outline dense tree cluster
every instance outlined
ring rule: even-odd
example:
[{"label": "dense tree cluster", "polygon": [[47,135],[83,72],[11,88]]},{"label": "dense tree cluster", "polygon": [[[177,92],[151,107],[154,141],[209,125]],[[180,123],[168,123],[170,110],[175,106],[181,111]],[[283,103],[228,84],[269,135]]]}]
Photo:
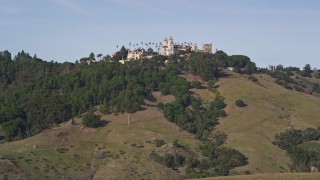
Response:
[{"label": "dense tree cluster", "polygon": [[307,149],[300,147],[303,143],[316,140],[320,140],[320,128],[316,129],[312,128],[308,128],[304,130],[289,129],[276,135],[275,138],[274,144],[287,151],[287,152],[290,156],[293,162],[293,166],[294,170],[301,171],[305,172],[310,171],[311,166],[313,166],[319,169],[320,169],[320,150],[318,149]]},{"label": "dense tree cluster", "polygon": [[59,63],[51,61],[51,62],[44,61],[35,55],[32,57],[27,53],[23,51],[20,52],[12,59],[10,51],[6,51],[0,52],[0,95],[3,95],[6,90],[11,89],[8,87],[14,87],[19,86],[25,84],[33,83],[42,78],[55,75],[64,74],[71,72],[76,67],[75,64],[66,62],[67,63]]},{"label": "dense tree cluster", "polygon": [[[100,62],[96,64],[89,65],[83,64],[66,74],[59,68],[64,67],[64,64],[40,61],[35,61],[33,67],[42,67],[42,75],[33,80],[36,82],[25,83],[18,86],[7,92],[5,96],[0,96],[0,124],[14,120],[6,126],[12,126],[10,131],[4,130],[8,140],[10,140],[36,134],[49,127],[67,120],[72,117],[84,113],[91,107],[99,105],[103,113],[107,114],[111,112],[116,113],[128,112],[131,113],[139,110],[144,102],[144,98],[153,99],[150,91],[158,90],[160,84],[172,83],[178,72],[176,68],[171,68],[163,69],[161,59],[144,61],[135,61],[123,65],[116,62]],[[49,70],[47,76],[44,74],[46,66],[41,66],[47,62],[48,66],[58,67],[57,73]],[[33,60],[28,60],[30,65],[24,67],[27,74],[33,75],[33,72],[38,72],[32,68],[31,69]],[[9,60],[8,66],[19,64],[20,60]],[[169,89],[175,94],[181,91],[174,86]],[[7,57],[1,59],[1,63],[10,56],[6,53],[2,53],[1,57]],[[5,74],[11,72],[11,69],[2,69]],[[25,53],[19,53],[26,57]],[[4,76],[0,78],[5,80]],[[21,71],[13,71],[15,73]]]},{"label": "dense tree cluster", "polygon": [[312,75],[316,77],[318,72],[317,71],[313,73],[309,64],[306,64],[302,71],[299,68],[295,67],[283,67],[283,65],[271,66],[270,66],[269,70],[267,69],[261,69],[259,70],[260,72],[269,74],[271,76],[276,79],[276,83],[290,90],[295,90],[299,92],[302,92],[312,94],[313,92],[318,93],[320,93],[320,87],[319,83],[316,83],[312,81],[308,80],[308,78],[312,77]]},{"label": "dense tree cluster", "polygon": [[[200,161],[194,157],[189,158],[183,157],[182,158],[186,159],[185,164],[187,167],[187,176],[190,178],[225,175],[228,175],[230,170],[235,167],[247,164],[247,159],[244,155],[237,151],[229,148],[220,147],[226,139],[226,134],[218,134],[212,138],[211,137],[213,127],[218,124],[218,118],[226,116],[224,109],[226,106],[224,98],[218,95],[210,102],[208,104],[204,104],[201,99],[190,95],[189,90],[191,87],[186,79],[176,76],[175,76],[165,85],[159,83],[159,88],[164,95],[171,94],[175,96],[176,101],[172,103],[159,103],[157,106],[163,109],[163,113],[166,119],[177,124],[180,128],[196,135],[196,137],[204,142],[204,144],[201,148],[203,155],[208,158]],[[150,156],[155,160],[169,167],[175,168],[178,163],[174,160],[176,159],[174,154],[167,155],[162,157],[153,152]],[[210,80],[209,83],[213,90],[216,80]]]},{"label": "dense tree cluster", "polygon": [[[218,122],[218,117],[222,117],[227,115],[223,109],[227,106],[224,102],[222,97],[218,96],[206,107],[201,101],[201,100],[191,96],[187,94],[188,95],[183,95],[179,97],[175,97],[178,99],[173,103],[168,103],[164,105],[163,111],[164,115],[168,120],[177,124],[181,128],[191,133],[196,134],[196,137],[200,139],[206,139],[212,129]],[[192,108],[187,108],[190,104]]]},{"label": "dense tree cluster", "polygon": [[149,156],[151,159],[161,164],[162,164],[167,167],[174,169],[180,166],[184,165],[185,159],[186,158],[177,153],[173,154],[168,153],[163,156],[158,155],[158,154],[153,151],[152,151]]},{"label": "dense tree cluster", "polygon": [[221,73],[221,69],[224,69],[228,67],[232,67],[237,71],[235,72],[251,74],[257,71],[257,69],[255,63],[250,61],[250,60],[251,59],[246,56],[240,55],[235,55],[229,56],[225,53],[222,51],[218,51],[214,54],[195,53],[192,53],[187,57],[185,63],[184,61],[183,66],[182,68],[186,71],[196,75],[199,75],[204,81],[213,80],[218,78],[222,75]]}]

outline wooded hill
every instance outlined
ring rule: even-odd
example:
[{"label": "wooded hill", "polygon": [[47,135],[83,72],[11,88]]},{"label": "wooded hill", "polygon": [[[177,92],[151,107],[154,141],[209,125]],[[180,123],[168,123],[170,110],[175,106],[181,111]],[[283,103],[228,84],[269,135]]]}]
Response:
[{"label": "wooded hill", "polygon": [[[226,111],[229,107],[230,102],[225,103],[225,95],[219,93],[221,84],[220,79],[231,75],[223,69],[227,67],[233,67],[239,76],[245,76],[254,83],[262,87],[264,86],[256,75],[265,71],[280,81],[287,82],[293,77],[303,79],[312,77],[312,72],[305,78],[303,73],[309,70],[300,71],[296,69],[277,69],[273,70],[257,69],[255,65],[248,57],[239,55],[229,56],[220,50],[214,54],[192,53],[188,56],[181,54],[174,55],[168,58],[163,56],[155,56],[152,60],[144,59],[137,61],[132,61],[122,65],[115,59],[93,63],[89,65],[84,62],[80,63],[63,63],[47,62],[22,52],[13,59],[8,51],[0,52],[1,75],[0,121],[5,141],[12,141],[27,138],[81,115],[88,111],[93,112],[97,110],[103,114],[135,113],[144,109],[149,102],[157,103],[157,107],[162,111],[165,118],[174,123],[182,129],[192,134],[202,142],[199,148],[203,157],[187,157],[180,154],[170,154],[160,155],[151,151],[149,159],[171,168],[185,168],[185,177],[200,177],[228,175],[233,168],[245,165],[249,162],[247,158],[242,152],[224,145],[229,135],[223,131],[219,133],[213,129],[219,127],[219,119],[230,118],[231,112]],[[206,87],[214,95],[214,99],[207,99],[192,93],[191,88],[201,89]],[[176,99],[172,102],[162,103],[152,95],[159,91],[163,96],[172,95]],[[185,78],[185,73],[200,77],[200,81],[192,80]],[[176,143],[175,147],[182,147],[185,145]],[[286,74],[282,76],[273,75],[278,73]],[[290,76],[286,80],[283,76]],[[303,160],[306,165],[311,164]],[[37,67],[38,71],[31,67]],[[291,77],[287,72],[291,71]],[[313,81],[314,85],[319,82]],[[19,74],[26,74],[20,77]],[[295,87],[290,90],[297,90]],[[164,62],[168,59],[168,64]],[[310,94],[310,90],[305,92]]]}]

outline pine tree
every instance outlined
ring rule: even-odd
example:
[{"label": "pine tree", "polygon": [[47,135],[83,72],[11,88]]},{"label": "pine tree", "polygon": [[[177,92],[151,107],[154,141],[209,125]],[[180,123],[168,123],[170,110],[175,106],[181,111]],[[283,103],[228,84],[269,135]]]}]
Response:
[{"label": "pine tree", "polygon": [[107,102],[106,98],[104,98],[104,100],[101,106],[100,107],[100,112],[103,114],[110,114]]},{"label": "pine tree", "polygon": [[75,121],[74,118],[72,118],[71,123],[73,125],[75,125]]}]

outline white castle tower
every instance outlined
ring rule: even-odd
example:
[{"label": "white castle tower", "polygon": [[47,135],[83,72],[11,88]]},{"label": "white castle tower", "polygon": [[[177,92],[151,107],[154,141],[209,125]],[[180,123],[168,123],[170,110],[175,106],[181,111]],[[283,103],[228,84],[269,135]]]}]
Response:
[{"label": "white castle tower", "polygon": [[165,38],[162,45],[161,55],[168,56],[173,55],[174,53],[174,45],[172,36],[170,36],[169,41],[166,36]]}]

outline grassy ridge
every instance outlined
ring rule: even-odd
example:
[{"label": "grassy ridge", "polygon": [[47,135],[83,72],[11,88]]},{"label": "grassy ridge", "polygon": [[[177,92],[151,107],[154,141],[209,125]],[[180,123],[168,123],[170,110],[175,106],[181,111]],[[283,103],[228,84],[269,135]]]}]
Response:
[{"label": "grassy ridge", "polygon": [[207,178],[202,179],[204,180],[215,180],[219,179],[224,180],[317,180],[320,178],[320,174],[318,173],[273,173],[269,174],[264,174],[246,175],[241,175],[233,176],[221,177]]},{"label": "grassy ridge", "polygon": [[[235,73],[231,73],[229,78],[222,78],[219,82],[219,90],[226,99],[228,116],[220,120],[220,125],[217,126],[217,130],[220,130],[228,134],[226,146],[237,149],[249,158],[249,165],[235,169],[232,173],[236,174],[245,171],[249,171],[252,173],[262,173],[285,172],[289,171],[290,158],[286,155],[284,151],[272,144],[275,134],[283,131],[288,128],[293,128],[304,129],[308,127],[315,127],[319,126],[318,119],[320,115],[318,108],[320,104],[320,100],[313,96],[287,90],[274,83],[274,79],[267,75],[256,75],[258,83],[253,82]],[[242,108],[237,107],[234,103],[239,98],[244,100],[249,106]]]},{"label": "grassy ridge", "polygon": [[[190,134],[180,130],[177,126],[167,121],[162,114],[157,108],[149,107],[147,109],[130,115],[130,125],[128,126],[128,118],[127,114],[113,115],[106,115],[101,118],[109,123],[105,126],[97,129],[88,128],[82,129],[80,124],[72,126],[70,122],[61,124],[59,127],[47,130],[37,135],[21,141],[0,144],[0,155],[16,162],[19,167],[25,170],[28,178],[36,179],[70,177],[77,177],[81,176],[98,178],[101,177],[106,177],[122,179],[132,178],[137,179],[159,179],[162,177],[173,177],[180,178],[179,172],[162,166],[156,162],[152,161],[149,157],[150,152],[156,147],[153,142],[153,138],[162,139],[166,142],[172,142],[177,139],[182,144],[196,152],[201,143]],[[16,175],[13,173],[2,173],[0,178],[19,179],[24,179],[24,175]],[[107,157],[100,159],[95,157],[104,153]],[[75,120],[79,122],[80,118]]]},{"label": "grassy ridge", "polygon": [[[72,126],[70,122],[61,124],[57,127],[45,131],[37,135],[24,140],[0,144],[0,155],[13,161],[27,173],[23,174],[1,173],[0,179],[27,179],[24,177],[32,177],[32,179],[55,178],[64,177],[66,173],[70,177],[77,177],[82,176],[98,178],[106,177],[124,179],[159,179],[180,178],[184,170],[175,171],[150,160],[149,155],[154,148],[153,139],[163,139],[167,142],[172,142],[177,139],[182,144],[200,155],[199,147],[200,143],[194,136],[181,130],[175,125],[164,118],[162,112],[153,107],[147,107],[145,110],[130,114],[130,123],[128,127],[128,114],[112,115],[103,116],[102,119],[106,122],[106,126],[95,129],[88,128],[82,129],[80,124]],[[320,100],[313,96],[288,90],[274,83],[274,79],[267,75],[255,75],[259,83],[253,82],[244,77],[230,72],[230,76],[219,80],[219,86],[218,90],[225,99],[227,106],[226,110],[228,116],[220,119],[220,123],[215,129],[229,134],[225,146],[236,149],[248,157],[249,165],[232,170],[231,174],[240,174],[246,171],[252,173],[273,173],[290,171],[290,159],[283,150],[272,144],[275,134],[283,131],[288,128],[304,129],[308,127],[318,127],[318,121]],[[283,173],[279,174],[221,177],[217,179],[295,179],[319,179],[318,174],[293,174]],[[213,98],[214,94],[205,89],[192,89],[193,94],[201,97],[208,102]],[[243,99],[248,106],[241,108],[234,105],[235,99]],[[158,99],[169,102],[175,99],[170,96],[163,96],[155,94]],[[95,158],[100,155],[105,155],[105,158]],[[81,119],[75,119],[79,123]]]}]

